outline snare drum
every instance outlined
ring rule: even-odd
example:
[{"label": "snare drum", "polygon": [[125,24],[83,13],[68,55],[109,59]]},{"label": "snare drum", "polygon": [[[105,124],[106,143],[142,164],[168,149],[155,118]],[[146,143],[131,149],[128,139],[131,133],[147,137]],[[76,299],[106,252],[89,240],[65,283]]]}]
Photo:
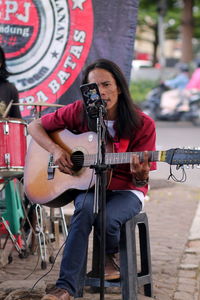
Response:
[{"label": "snare drum", "polygon": [[26,140],[27,132],[27,126],[26,122],[20,119],[8,118],[1,118],[0,121],[0,177],[16,177],[22,175],[24,170],[26,150],[27,150],[27,144]]}]

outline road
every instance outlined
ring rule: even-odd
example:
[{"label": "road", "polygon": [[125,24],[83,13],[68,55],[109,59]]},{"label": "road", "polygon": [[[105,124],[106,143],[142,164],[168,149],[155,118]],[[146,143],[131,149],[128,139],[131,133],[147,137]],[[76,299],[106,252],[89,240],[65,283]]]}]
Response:
[{"label": "road", "polygon": [[[157,134],[157,141],[156,145],[157,150],[167,150],[171,148],[198,148],[200,151],[200,128],[194,126],[189,122],[156,122]],[[190,167],[185,167],[186,175],[187,177],[186,182],[182,183],[183,187],[186,185],[193,187],[200,187],[200,166],[195,165],[193,169],[190,165]],[[152,172],[151,173],[151,179],[163,179],[168,181],[168,177],[170,173],[170,166],[166,163],[159,162],[157,165],[157,170]],[[179,169],[177,172],[176,167],[173,167],[173,172],[176,176],[176,177],[180,179],[182,175],[182,171]],[[170,180],[172,183],[173,181],[171,178]]]}]

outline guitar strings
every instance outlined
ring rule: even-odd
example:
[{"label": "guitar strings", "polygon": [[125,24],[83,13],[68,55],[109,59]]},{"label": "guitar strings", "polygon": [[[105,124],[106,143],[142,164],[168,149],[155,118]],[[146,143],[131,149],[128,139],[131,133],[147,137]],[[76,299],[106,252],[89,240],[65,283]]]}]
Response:
[{"label": "guitar strings", "polygon": [[[75,154],[72,159],[72,162],[78,167],[82,167],[83,165],[88,163],[92,161],[91,160],[95,161],[96,159],[97,154],[81,154],[83,155],[77,154],[77,155]],[[132,152],[126,153],[127,152],[123,153],[106,153],[107,154],[112,155],[111,158],[110,157],[107,157],[107,160],[110,161],[112,157],[112,161],[116,162],[115,161],[119,155],[119,158],[121,158],[121,160],[119,159],[117,162],[118,164],[123,163],[126,163],[127,160],[127,164],[130,160],[130,157],[133,153],[140,154],[140,152]],[[123,154],[123,158],[122,155],[122,154]],[[124,161],[125,159],[125,162]]]}]

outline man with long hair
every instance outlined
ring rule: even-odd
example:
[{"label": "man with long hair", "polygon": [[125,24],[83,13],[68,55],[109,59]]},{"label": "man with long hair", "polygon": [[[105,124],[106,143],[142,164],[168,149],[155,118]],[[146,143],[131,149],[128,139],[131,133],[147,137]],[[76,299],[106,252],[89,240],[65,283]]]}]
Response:
[{"label": "man with long hair", "polygon": [[[82,84],[95,82],[100,90],[101,99],[106,103],[106,114],[104,118],[107,126],[107,139],[112,145],[115,152],[144,152],[143,161],[141,162],[138,155],[134,154],[131,158],[130,164],[121,164],[116,166],[112,172],[112,177],[108,185],[106,192],[106,254],[105,279],[110,280],[120,278],[119,268],[116,264],[121,226],[130,219],[141,211],[148,188],[149,171],[155,168],[155,163],[150,163],[148,157],[148,151],[155,150],[155,138],[156,138],[154,121],[149,117],[139,110],[132,100],[129,91],[128,85],[122,72],[116,64],[106,59],[100,59],[89,65],[85,70]],[[74,200],[75,210],[71,221],[69,233],[66,241],[61,264],[59,277],[54,288],[48,291],[42,300],[69,300],[76,294],[78,287],[80,273],[84,264],[86,255],[89,235],[94,224],[98,231],[100,227],[99,215],[93,213],[94,190],[92,189],[87,192],[80,191]],[[60,171],[69,174],[73,176],[72,162],[69,154],[57,144],[49,137],[48,133],[56,130],[66,128],[77,133],[83,133],[89,131],[96,131],[96,124],[86,112],[86,108],[82,100],[78,100],[52,113],[45,115],[29,124],[28,130],[37,143],[53,155],[54,162],[58,167]]]}]

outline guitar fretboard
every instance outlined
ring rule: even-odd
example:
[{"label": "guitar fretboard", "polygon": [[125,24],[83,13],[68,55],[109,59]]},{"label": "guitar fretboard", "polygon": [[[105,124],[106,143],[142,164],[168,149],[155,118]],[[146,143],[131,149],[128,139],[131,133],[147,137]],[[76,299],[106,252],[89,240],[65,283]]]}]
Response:
[{"label": "guitar fretboard", "polygon": [[[105,158],[105,164],[110,165],[121,164],[130,163],[132,158],[132,155],[135,154],[139,155],[139,158],[142,163],[143,159],[143,152],[125,152],[123,153],[106,153]],[[84,157],[84,167],[87,167],[92,165],[95,164],[95,163],[97,159],[97,155],[95,154],[85,154]],[[148,151],[149,157],[149,161],[154,162],[159,161],[162,159],[160,158],[164,151]]]}]

